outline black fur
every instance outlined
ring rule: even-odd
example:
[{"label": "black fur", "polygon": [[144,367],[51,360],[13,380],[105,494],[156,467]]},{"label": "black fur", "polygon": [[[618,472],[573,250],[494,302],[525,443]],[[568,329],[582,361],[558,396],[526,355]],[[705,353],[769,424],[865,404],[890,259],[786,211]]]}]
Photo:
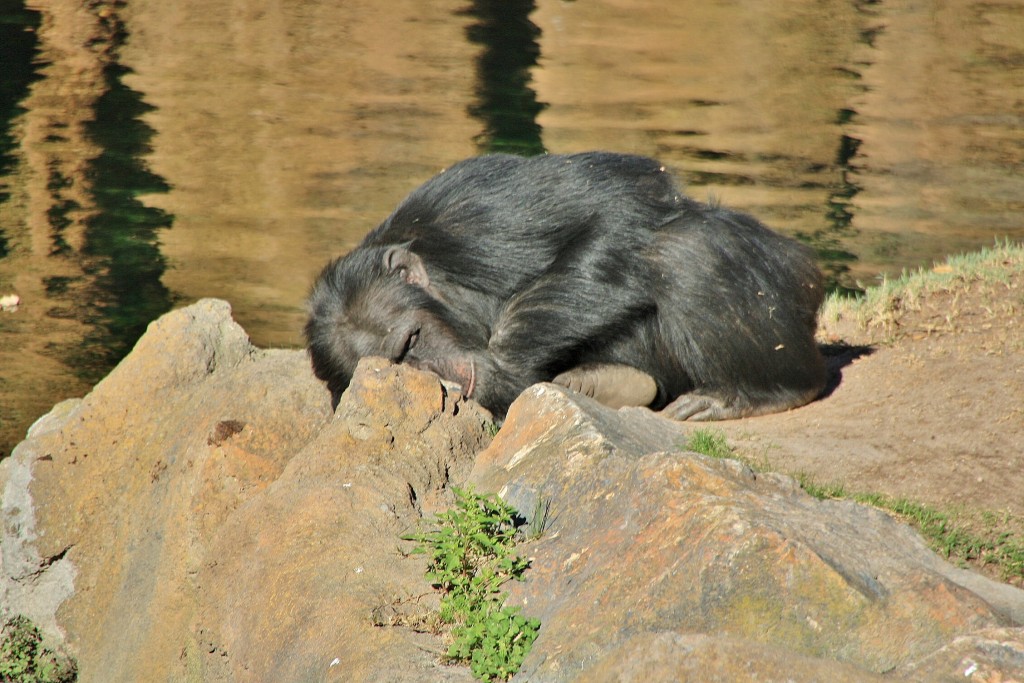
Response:
[{"label": "black fur", "polygon": [[719,419],[782,410],[811,401],[824,387],[824,367],[813,338],[822,292],[821,277],[806,248],[765,228],[751,217],[687,199],[657,161],[641,157],[598,152],[525,158],[497,155],[464,160],[420,186],[350,254],[327,265],[312,290],[306,333],[314,369],[338,400],[360,356],[379,355],[429,369],[458,384],[485,406],[500,415],[525,387],[582,367],[631,366],[653,378],[658,390],[651,406],[679,419]]}]

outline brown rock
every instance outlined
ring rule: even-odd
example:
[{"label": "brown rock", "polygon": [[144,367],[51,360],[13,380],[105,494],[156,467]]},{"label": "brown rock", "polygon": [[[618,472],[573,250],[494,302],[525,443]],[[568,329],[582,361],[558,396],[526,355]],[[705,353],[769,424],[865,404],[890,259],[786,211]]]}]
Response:
[{"label": "brown rock", "polygon": [[[533,561],[527,582],[512,591],[526,613],[539,617],[544,625],[519,679],[533,681],[566,681],[640,634],[706,634],[736,642],[760,643],[752,652],[781,651],[797,657],[844,661],[864,672],[886,672],[911,665],[967,633],[1024,620],[1024,592],[951,567],[928,550],[916,533],[879,511],[855,503],[813,500],[786,476],[755,473],[738,462],[682,452],[685,430],[644,410],[612,411],[548,384],[529,389],[514,405],[498,437],[478,459],[470,480],[482,490],[497,490],[527,515],[540,499],[550,502],[548,531],[529,551]],[[736,668],[708,669],[691,680],[726,680]],[[773,672],[777,654],[764,660],[759,676]],[[641,638],[639,653],[659,641]]]},{"label": "brown rock", "polygon": [[[377,362],[363,365],[335,419],[331,417],[328,392],[313,378],[304,352],[253,349],[224,302],[207,300],[167,315],[152,324],[131,354],[83,400],[65,402],[40,421],[0,469],[4,524],[0,560],[1,616],[26,612],[52,636],[63,630],[80,666],[80,681],[178,680],[199,675],[200,680],[308,680],[332,672],[358,674],[361,663],[436,668],[435,658],[399,632],[373,628],[369,611],[385,601],[429,592],[422,579],[422,562],[401,560],[397,535],[440,501],[450,474],[466,476],[474,453],[486,442],[487,414],[446,391],[435,376]],[[381,658],[382,649],[406,655],[398,660]]]},{"label": "brown rock", "polygon": [[723,636],[662,632],[641,634],[630,638],[599,660],[578,679],[590,683],[735,683],[740,681],[822,683],[880,683],[891,679],[871,674],[849,664],[799,655],[787,650]]},{"label": "brown rock", "polygon": [[465,478],[475,452],[485,445],[487,414],[445,390],[435,376],[373,359],[362,363],[332,422],[294,456],[279,478],[261,494],[237,509],[215,534],[208,558],[198,573],[197,650],[211,680],[320,680],[325,674],[337,681],[370,680],[407,681],[462,679],[466,671],[441,667],[432,651],[442,650],[439,638],[420,638],[410,630],[373,628],[371,612],[406,599],[435,605],[434,597],[423,579],[424,563],[404,559],[400,536],[411,529],[424,511],[435,512],[445,503],[450,477]]}]

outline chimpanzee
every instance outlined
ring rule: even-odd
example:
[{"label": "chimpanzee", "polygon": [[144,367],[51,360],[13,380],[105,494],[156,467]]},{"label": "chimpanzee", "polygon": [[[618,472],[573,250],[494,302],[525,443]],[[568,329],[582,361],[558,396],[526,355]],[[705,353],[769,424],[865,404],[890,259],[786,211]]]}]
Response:
[{"label": "chimpanzee", "polygon": [[374,355],[433,371],[500,417],[523,389],[536,382],[551,381],[592,396],[609,406],[648,406],[678,420],[726,419],[785,410],[811,402],[825,386],[824,365],[814,339],[816,316],[823,294],[822,277],[805,246],[771,231],[750,216],[686,198],[659,162],[639,156],[594,152],[524,158],[507,155],[482,156],[458,163],[416,189],[350,253],[326,265],[312,289],[305,332],[315,374],[327,384],[336,405],[360,357]]}]

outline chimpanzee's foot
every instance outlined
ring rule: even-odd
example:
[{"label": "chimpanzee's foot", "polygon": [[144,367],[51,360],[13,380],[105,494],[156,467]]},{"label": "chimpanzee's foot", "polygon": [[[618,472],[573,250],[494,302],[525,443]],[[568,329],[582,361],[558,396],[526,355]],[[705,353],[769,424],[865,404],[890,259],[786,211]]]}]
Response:
[{"label": "chimpanzee's foot", "polygon": [[681,395],[660,411],[663,416],[676,420],[707,421],[734,419],[781,412],[801,406],[814,400],[820,392],[817,388],[801,392],[797,391],[787,392],[768,400],[757,402],[738,396],[729,398],[699,393],[689,393]]},{"label": "chimpanzee's foot", "polygon": [[720,398],[711,396],[689,393],[680,396],[660,411],[663,416],[676,420],[709,421],[738,418],[747,415],[746,411],[738,409],[737,407],[728,405]]},{"label": "chimpanzee's foot", "polygon": [[629,406],[646,406],[653,402],[657,395],[657,385],[650,375],[630,366],[613,364],[591,364],[577,367],[562,373],[555,377],[552,382],[593,398],[605,405],[614,408]]}]

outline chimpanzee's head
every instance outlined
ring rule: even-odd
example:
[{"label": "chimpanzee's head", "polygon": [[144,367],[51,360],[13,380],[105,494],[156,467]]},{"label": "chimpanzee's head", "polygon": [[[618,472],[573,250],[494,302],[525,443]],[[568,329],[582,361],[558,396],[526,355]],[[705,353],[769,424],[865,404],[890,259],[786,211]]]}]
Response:
[{"label": "chimpanzee's head", "polygon": [[474,389],[474,368],[470,358],[460,346],[449,309],[433,289],[424,263],[405,245],[375,247],[360,247],[327,265],[317,278],[308,300],[309,319],[304,327],[314,374],[328,385],[334,407],[349,383],[358,361],[365,356],[377,356],[431,371],[461,386],[468,397]]}]

